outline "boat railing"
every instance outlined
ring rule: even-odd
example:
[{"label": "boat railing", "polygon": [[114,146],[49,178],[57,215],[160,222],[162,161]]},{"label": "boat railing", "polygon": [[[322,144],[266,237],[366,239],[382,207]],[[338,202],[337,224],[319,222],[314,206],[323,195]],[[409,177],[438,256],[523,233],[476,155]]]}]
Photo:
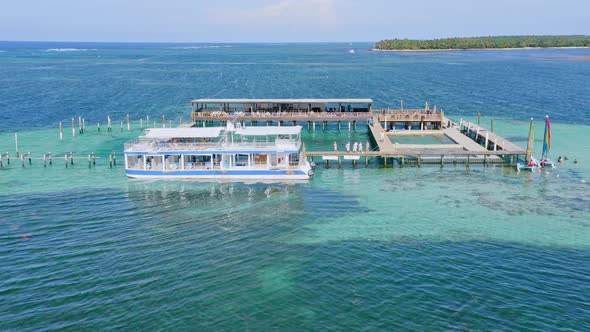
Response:
[{"label": "boat railing", "polygon": [[297,150],[300,148],[300,141],[288,140],[277,140],[273,142],[237,142],[233,143],[229,142],[204,142],[182,143],[159,142],[135,140],[124,144],[125,152],[154,152],[177,151],[187,151],[210,150],[216,149],[223,150],[236,150],[261,149]]},{"label": "boat railing", "polygon": [[303,112],[301,111],[261,112],[258,111],[254,112],[233,112],[217,111],[207,112],[203,111],[201,112],[193,112],[193,118],[225,118],[229,117],[244,118],[275,118],[283,120],[291,118],[301,119],[302,118],[332,118],[336,119],[344,117],[348,118],[353,117],[365,118],[371,114],[370,112],[321,112],[307,111]]}]

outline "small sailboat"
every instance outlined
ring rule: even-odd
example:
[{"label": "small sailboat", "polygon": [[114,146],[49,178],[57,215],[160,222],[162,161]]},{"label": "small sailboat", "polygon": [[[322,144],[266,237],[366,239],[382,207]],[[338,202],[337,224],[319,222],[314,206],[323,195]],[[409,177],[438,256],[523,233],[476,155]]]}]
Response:
[{"label": "small sailboat", "polygon": [[555,168],[556,166],[554,162],[549,158],[549,154],[551,145],[551,126],[549,116],[546,116],[545,123],[545,130],[544,134],[542,154],[540,164],[542,168],[550,167],[548,168]]},{"label": "small sailboat", "polygon": [[526,154],[527,158],[525,164],[517,163],[516,168],[517,172],[524,171],[528,171],[533,172],[538,164],[536,160],[532,155],[533,146],[534,140],[534,127],[533,118],[531,118],[528,139]]}]

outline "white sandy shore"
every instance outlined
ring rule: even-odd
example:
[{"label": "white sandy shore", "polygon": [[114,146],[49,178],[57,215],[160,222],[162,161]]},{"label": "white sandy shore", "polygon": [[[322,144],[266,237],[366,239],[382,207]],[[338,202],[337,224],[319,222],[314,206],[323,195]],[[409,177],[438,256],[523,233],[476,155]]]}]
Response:
[{"label": "white sandy shore", "polygon": [[579,46],[577,47],[534,47],[512,48],[480,48],[458,49],[415,49],[417,50],[409,49],[383,50],[378,49],[374,48],[368,50],[370,51],[375,52],[435,52],[458,51],[474,51],[507,50],[526,50],[549,49],[586,49],[590,47],[586,46]]}]

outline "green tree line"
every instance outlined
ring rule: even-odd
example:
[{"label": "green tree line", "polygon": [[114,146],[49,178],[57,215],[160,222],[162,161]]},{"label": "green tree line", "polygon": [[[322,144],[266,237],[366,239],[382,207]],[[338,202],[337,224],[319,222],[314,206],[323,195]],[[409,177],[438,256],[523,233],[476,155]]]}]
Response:
[{"label": "green tree line", "polygon": [[590,36],[578,35],[564,35],[562,36],[499,36],[477,37],[452,38],[425,40],[397,39],[388,39],[377,42],[375,48],[379,50],[425,50],[448,49],[473,49],[496,48],[514,48],[537,47],[590,47]]}]

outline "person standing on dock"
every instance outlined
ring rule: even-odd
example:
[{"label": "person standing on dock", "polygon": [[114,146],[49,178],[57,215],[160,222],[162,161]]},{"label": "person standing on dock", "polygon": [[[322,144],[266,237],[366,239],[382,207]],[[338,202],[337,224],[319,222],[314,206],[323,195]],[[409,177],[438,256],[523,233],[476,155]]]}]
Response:
[{"label": "person standing on dock", "polygon": [[361,153],[363,152],[363,149],[362,142],[358,142],[358,152]]},{"label": "person standing on dock", "polygon": [[370,151],[370,143],[368,140],[366,143],[366,147],[365,151],[368,152]]},{"label": "person standing on dock", "polygon": [[333,144],[334,150],[334,151],[338,151],[338,146],[336,141],[335,140]]},{"label": "person standing on dock", "polygon": [[350,142],[348,142],[345,144],[346,152],[350,152]]},{"label": "person standing on dock", "polygon": [[354,152],[356,153],[358,149],[358,142],[355,141],[353,145],[353,152]]}]

